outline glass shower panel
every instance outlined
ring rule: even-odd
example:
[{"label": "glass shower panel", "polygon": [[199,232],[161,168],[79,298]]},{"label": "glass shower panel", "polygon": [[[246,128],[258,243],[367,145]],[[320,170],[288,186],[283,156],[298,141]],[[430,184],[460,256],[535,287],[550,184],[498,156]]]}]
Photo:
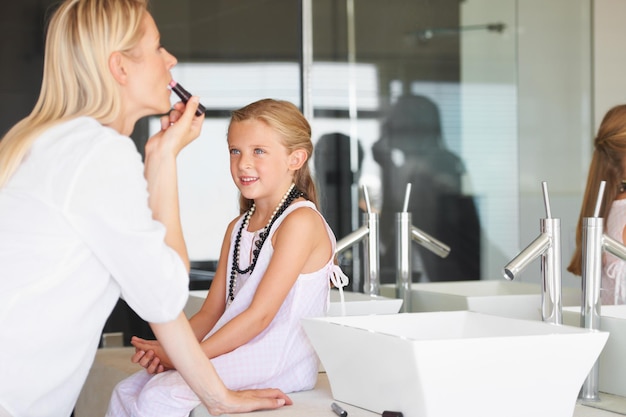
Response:
[{"label": "glass shower panel", "polygon": [[519,174],[518,107],[518,55],[517,0],[474,0],[461,3],[461,78],[460,82],[461,136],[461,152],[469,173],[464,189],[474,195],[480,217],[481,233],[481,275],[483,279],[502,279],[502,268],[520,248],[519,225]]},{"label": "glass shower panel", "polygon": [[[444,260],[413,244],[413,282],[495,278],[495,263],[491,254],[500,244],[517,243],[517,151],[515,31],[515,1],[507,1],[485,15],[484,2],[394,0],[390,2],[371,0],[315,0],[313,4],[313,74],[311,93],[313,134],[316,147],[315,170],[322,196],[322,209],[339,239],[361,224],[362,192],[355,198],[354,185],[367,188],[372,206],[380,214],[381,234],[381,282],[395,282],[395,215],[408,203],[413,225],[451,246],[451,255]],[[340,260],[349,272],[360,271],[357,251]],[[321,67],[335,67],[330,76],[321,76]],[[502,228],[503,213],[508,215],[506,223]],[[496,115],[497,122],[487,122]]]}]

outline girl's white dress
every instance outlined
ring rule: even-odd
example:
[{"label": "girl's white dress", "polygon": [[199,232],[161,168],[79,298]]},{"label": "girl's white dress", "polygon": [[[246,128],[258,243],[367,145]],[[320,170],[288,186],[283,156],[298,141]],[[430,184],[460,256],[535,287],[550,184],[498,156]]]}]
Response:
[{"label": "girl's white dress", "polygon": [[[603,260],[601,290],[601,302],[603,305],[626,304],[626,262],[609,253],[603,252]],[[613,201],[606,223],[606,231],[607,235],[623,244],[622,238],[623,230],[626,225],[626,199]]]},{"label": "girl's white dress", "polygon": [[[227,387],[234,390],[258,388],[277,388],[286,393],[314,388],[317,378],[319,361],[300,323],[302,317],[324,316],[328,307],[330,281],[333,274],[340,273],[333,260],[336,242],[333,232],[324,220],[328,236],[332,244],[332,251],[325,266],[317,271],[299,276],[272,322],[265,330],[243,346],[210,360]],[[186,416],[201,402],[176,371],[169,371],[152,376],[142,370],[118,384],[113,393],[107,416],[159,416],[163,417]],[[313,203],[305,201],[292,204],[275,222],[261,251],[253,273],[238,276],[234,301],[230,304],[207,337],[219,329],[249,306],[273,254],[271,238],[282,222],[295,209],[308,208],[317,211]],[[243,270],[249,264],[252,258],[245,259],[245,254],[251,254],[254,243],[258,238],[258,232],[252,233],[243,229],[240,246],[240,266]],[[231,263],[236,234],[243,219],[243,215],[233,229],[229,254],[229,263],[226,277],[230,277]]]}]

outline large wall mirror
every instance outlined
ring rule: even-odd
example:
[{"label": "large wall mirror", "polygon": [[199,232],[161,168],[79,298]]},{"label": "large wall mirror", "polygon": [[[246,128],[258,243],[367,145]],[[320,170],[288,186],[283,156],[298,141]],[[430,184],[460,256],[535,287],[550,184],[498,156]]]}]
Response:
[{"label": "large wall mirror", "polygon": [[[229,177],[225,137],[229,111],[263,97],[286,99],[308,108],[316,151],[312,162],[321,193],[323,211],[339,239],[360,225],[365,186],[373,209],[379,212],[381,225],[381,281],[392,282],[395,278],[394,217],[406,204],[407,184],[412,184],[408,206],[414,225],[451,246],[451,255],[444,260],[414,244],[414,282],[477,279],[501,279],[502,266],[535,236],[542,211],[541,181],[548,182],[553,203],[562,217],[575,220],[583,179],[584,142],[589,134],[589,50],[589,18],[588,3],[566,13],[544,11],[541,17],[533,11],[541,5],[531,1],[457,0],[433,1],[319,0],[295,2],[291,0],[168,1],[152,0],[152,8],[166,46],[180,59],[173,76],[201,97],[208,110],[203,136],[181,154],[180,172],[183,221],[191,257],[198,261],[217,259],[224,227],[237,212],[237,191]],[[348,273],[359,274],[358,253],[354,250],[339,258]],[[573,132],[582,141],[558,151],[578,162],[573,165],[553,159],[555,149],[572,140]],[[556,62],[550,41],[545,39],[559,32],[558,44],[567,62]],[[542,117],[556,107],[562,118],[549,121]],[[576,82],[565,82],[559,72],[566,68]],[[564,226],[564,239],[571,237],[574,223]],[[571,244],[564,244],[564,259],[571,252]],[[527,279],[539,278],[538,268]],[[576,33],[576,38],[568,41],[566,35]]]},{"label": "large wall mirror", "polygon": [[[540,0],[230,0],[150,0],[150,6],[161,31],[163,44],[179,59],[173,77],[201,98],[208,110],[203,135],[180,155],[180,187],[184,231],[192,260],[198,263],[216,261],[226,224],[237,214],[237,191],[229,176],[226,131],[230,111],[262,97],[287,99],[301,106],[311,121],[316,152],[312,164],[322,195],[322,209],[339,240],[361,224],[364,187],[381,220],[381,277],[384,283],[394,281],[393,216],[404,207],[407,184],[412,183],[408,206],[414,225],[452,247],[450,258],[442,260],[414,244],[414,282],[477,279],[502,279],[502,267],[537,235],[540,217],[544,217],[541,182],[547,181],[554,215],[562,218],[563,258],[566,263],[573,249],[573,235],[588,163],[591,133],[591,0],[553,0],[548,7]],[[30,0],[12,4],[3,15],[3,62],[16,62],[2,67],[2,131],[15,122],[32,104],[40,81],[43,20],[52,1]],[[341,257],[342,266],[358,280],[358,250]],[[144,120],[134,134],[139,144],[156,128],[156,120]],[[538,263],[524,273],[523,280],[539,279]],[[28,36],[14,37],[15,21]],[[578,281],[565,276],[566,285]]]}]

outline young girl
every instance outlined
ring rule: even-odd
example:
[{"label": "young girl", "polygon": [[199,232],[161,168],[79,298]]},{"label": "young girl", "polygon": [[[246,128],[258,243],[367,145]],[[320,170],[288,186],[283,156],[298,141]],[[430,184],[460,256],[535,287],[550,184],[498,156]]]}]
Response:
[{"label": "young girl", "polygon": [[[311,389],[317,383],[318,359],[300,324],[301,317],[324,316],[328,304],[329,282],[333,275],[341,272],[334,264],[335,236],[318,211],[315,186],[307,164],[313,150],[310,126],[297,107],[288,102],[266,99],[251,104],[233,113],[228,132],[231,176],[241,193],[240,204],[242,214],[230,223],[225,234],[217,270],[208,296],[201,310],[189,321],[205,352],[228,387],[234,389],[271,386],[289,392]],[[157,342],[150,342],[135,338],[133,342],[138,351],[133,360],[147,368],[148,372],[141,371],[118,384],[112,396],[108,416],[134,415],[185,416],[200,403],[177,371],[159,372],[173,367]]]},{"label": "young girl", "polygon": [[[576,242],[576,250],[568,267],[568,271],[577,275],[582,275],[582,218],[593,216],[601,181],[607,181],[599,216],[605,219],[605,232],[611,237],[622,243],[626,242],[626,105],[619,105],[608,111],[604,117],[594,141],[594,150],[590,167],[581,211],[577,227]],[[626,304],[626,263],[613,255],[605,252],[602,264],[601,303],[606,304]]]}]

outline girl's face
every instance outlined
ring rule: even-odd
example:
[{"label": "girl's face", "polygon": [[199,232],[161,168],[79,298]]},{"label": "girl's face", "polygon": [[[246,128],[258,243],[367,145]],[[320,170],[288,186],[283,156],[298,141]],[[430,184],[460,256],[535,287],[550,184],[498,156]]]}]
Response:
[{"label": "girl's face", "polygon": [[258,120],[247,120],[231,123],[228,133],[228,142],[230,157],[230,170],[234,182],[244,197],[253,200],[258,204],[260,199],[267,198],[272,205],[281,198],[292,182],[294,171],[300,165],[294,165],[294,159],[298,159],[294,153],[290,154],[281,141],[281,136],[265,122]]},{"label": "girl's face", "polygon": [[176,58],[168,52],[160,45],[160,35],[153,19],[149,13],[145,13],[143,24],[144,33],[138,45],[125,55],[125,71],[127,71],[128,81],[125,87],[125,99],[129,111],[138,113],[140,117],[150,115],[166,113],[170,108],[170,98],[171,92],[168,85],[172,78],[170,72],[171,68],[175,66],[177,62]]}]

